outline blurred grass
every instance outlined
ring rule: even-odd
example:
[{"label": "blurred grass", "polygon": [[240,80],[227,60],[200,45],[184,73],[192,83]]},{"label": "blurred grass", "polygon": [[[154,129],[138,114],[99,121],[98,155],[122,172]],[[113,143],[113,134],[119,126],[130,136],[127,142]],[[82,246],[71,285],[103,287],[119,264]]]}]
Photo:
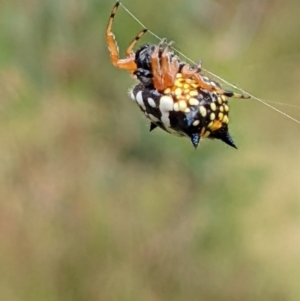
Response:
[{"label": "blurred grass", "polygon": [[[126,73],[115,69],[109,61],[103,32],[114,1],[35,0],[19,1],[3,1],[0,16],[0,201],[0,300],[116,300],[221,300],[268,301],[299,300],[300,228],[299,147],[299,126],[254,101],[232,100],[231,131],[239,147],[237,152],[217,142],[205,141],[196,152],[188,140],[176,138],[159,131],[149,134],[147,122],[128,98],[127,89],[135,83]],[[299,4],[297,0],[279,1],[250,1],[237,0],[224,2],[211,0],[162,2],[157,0],[133,1],[123,3],[154,32],[176,42],[176,47],[195,60],[203,58],[204,67],[264,99],[299,105],[299,41],[297,37],[299,25]],[[140,27],[120,8],[114,28],[122,52]],[[299,110],[283,106],[284,111],[300,119]],[[145,40],[156,42],[149,34]]]}]

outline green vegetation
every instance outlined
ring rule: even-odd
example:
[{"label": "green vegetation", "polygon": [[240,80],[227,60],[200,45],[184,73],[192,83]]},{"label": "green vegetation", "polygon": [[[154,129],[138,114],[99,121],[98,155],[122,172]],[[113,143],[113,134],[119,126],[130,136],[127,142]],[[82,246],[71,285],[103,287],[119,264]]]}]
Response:
[{"label": "green vegetation", "polygon": [[[95,300],[122,301],[300,301],[300,220],[299,125],[287,119],[255,101],[231,100],[231,132],[239,148],[238,152],[217,141],[204,141],[196,152],[188,139],[177,138],[160,131],[148,132],[148,123],[126,94],[134,82],[126,72],[115,69],[110,63],[104,37],[104,30],[114,1],[102,0],[77,1],[73,0],[2,1],[0,16],[0,267],[0,299],[10,301],[91,301]],[[175,46],[195,61],[202,58],[204,67],[261,98],[300,106],[300,85],[299,1],[244,1],[190,0],[186,1],[124,0],[124,4],[155,33],[176,42]],[[121,7],[113,27],[122,53],[140,27]],[[300,110],[288,107],[280,107],[300,120]],[[143,41],[158,42],[147,34]]]}]

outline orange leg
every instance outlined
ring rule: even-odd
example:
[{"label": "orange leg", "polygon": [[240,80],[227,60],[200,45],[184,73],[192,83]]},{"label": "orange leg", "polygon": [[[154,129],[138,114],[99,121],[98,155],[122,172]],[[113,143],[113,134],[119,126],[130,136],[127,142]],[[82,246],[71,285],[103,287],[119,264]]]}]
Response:
[{"label": "orange leg", "polygon": [[127,49],[126,52],[126,58],[122,59],[119,58],[119,50],[118,46],[116,42],[115,36],[112,32],[112,26],[115,15],[118,8],[121,2],[117,2],[113,8],[109,19],[106,31],[106,40],[110,55],[110,58],[114,66],[121,69],[126,69],[130,71],[130,73],[133,73],[136,69],[137,67],[134,60],[135,60],[135,55],[133,51],[133,48],[137,42],[147,31],[147,29],[143,29],[135,38],[130,44]]},{"label": "orange leg", "polygon": [[151,65],[153,76],[153,81],[155,88],[159,91],[164,90],[165,87],[164,86],[162,75],[163,75],[162,72],[160,63],[159,52],[160,46],[165,43],[165,39],[162,39],[157,46],[156,45],[153,54],[152,52],[151,61]]},{"label": "orange leg", "polygon": [[135,45],[138,41],[148,30],[149,29],[143,29],[143,30],[139,32],[139,34],[135,37],[126,50],[126,57],[130,57],[130,56],[134,55],[133,49]]},{"label": "orange leg", "polygon": [[162,39],[159,44],[155,47],[154,51],[151,57],[151,64],[153,76],[153,81],[155,88],[159,91],[163,90],[174,85],[175,78],[177,73],[178,73],[179,65],[177,57],[171,57],[169,53],[169,48],[171,44],[170,42],[163,51],[160,58],[159,52],[161,45],[165,43],[165,39]]},{"label": "orange leg", "polygon": [[179,66],[178,61],[175,57],[171,58],[169,52],[169,48],[173,42],[171,42],[167,44],[167,46],[162,53],[161,58],[161,59],[162,79],[164,87],[165,88],[173,86],[175,81],[176,75],[178,71]]},{"label": "orange leg", "polygon": [[198,70],[193,69],[187,64],[182,68],[181,72],[183,77],[188,78],[193,78],[198,84],[200,88],[211,92],[217,92],[217,87],[215,87],[204,81],[201,76],[197,71]]},{"label": "orange leg", "polygon": [[215,92],[218,94],[230,97],[241,98],[250,98],[250,96],[249,95],[234,93],[234,92],[221,89],[215,85],[205,82],[200,74],[195,70],[191,69],[191,67],[187,64],[182,68],[181,72],[184,78],[192,78],[196,81],[200,88],[206,90],[210,92]]}]

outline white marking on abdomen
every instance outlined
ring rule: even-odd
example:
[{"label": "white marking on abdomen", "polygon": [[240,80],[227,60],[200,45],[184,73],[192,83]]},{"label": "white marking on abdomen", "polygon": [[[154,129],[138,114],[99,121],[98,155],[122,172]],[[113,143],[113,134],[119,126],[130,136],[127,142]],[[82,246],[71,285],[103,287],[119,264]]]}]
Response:
[{"label": "white marking on abdomen", "polygon": [[139,91],[136,95],[136,99],[137,103],[141,106],[144,111],[146,111],[146,109],[143,99],[142,95],[142,91]]},{"label": "white marking on abdomen", "polygon": [[136,101],[136,99],[132,89],[128,91],[128,93],[130,97],[133,101]]},{"label": "white marking on abdomen", "polygon": [[156,107],[156,103],[155,102],[152,98],[148,97],[148,102],[151,107],[155,108]]},{"label": "white marking on abdomen", "polygon": [[161,121],[164,125],[166,127],[170,127],[170,123],[169,114],[172,110],[173,112],[173,104],[174,106],[173,100],[171,97],[167,96],[162,96],[160,99],[159,109],[160,109],[162,115],[161,117]]}]

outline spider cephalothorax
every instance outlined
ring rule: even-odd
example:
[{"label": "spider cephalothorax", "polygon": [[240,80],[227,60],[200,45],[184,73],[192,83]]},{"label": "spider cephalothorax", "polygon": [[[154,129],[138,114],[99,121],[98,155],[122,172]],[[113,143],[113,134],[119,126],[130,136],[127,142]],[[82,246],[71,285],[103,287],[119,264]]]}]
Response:
[{"label": "spider cephalothorax", "polygon": [[[167,55],[169,62],[176,62],[174,70],[178,71],[180,69],[180,65],[178,64],[179,60],[177,56],[170,50],[168,48],[171,44],[170,42],[165,49],[163,46],[165,40],[161,40],[163,41],[158,45],[143,44],[135,53],[135,58],[134,60],[136,64],[136,69],[133,73],[137,78],[141,82],[147,87],[155,88],[153,78],[154,76],[152,67],[153,61],[153,57],[156,56],[158,65],[161,65],[162,57]],[[173,77],[169,84],[165,84],[164,88],[167,85],[172,86],[174,80]],[[159,76],[162,77],[163,75]]]},{"label": "spider cephalothorax", "polygon": [[226,97],[249,98],[248,95],[237,94],[230,91],[223,90],[218,83],[200,74],[201,70],[201,62],[198,65],[192,66],[180,60],[179,58],[170,48],[171,43],[167,44],[163,38],[158,45],[143,44],[136,52],[132,51],[136,43],[147,31],[147,29],[143,29],[130,44],[125,53],[126,59],[119,59],[118,47],[116,43],[114,35],[111,30],[114,17],[120,3],[117,2],[114,7],[110,16],[106,32],[106,38],[112,63],[117,67],[121,69],[126,69],[140,82],[129,93],[131,98],[135,101],[146,116],[151,121],[150,130],[159,127],[168,132],[180,136],[189,136],[194,146],[197,147],[201,138],[219,139],[231,146],[236,148],[234,143],[228,132],[228,119],[229,107]]}]

